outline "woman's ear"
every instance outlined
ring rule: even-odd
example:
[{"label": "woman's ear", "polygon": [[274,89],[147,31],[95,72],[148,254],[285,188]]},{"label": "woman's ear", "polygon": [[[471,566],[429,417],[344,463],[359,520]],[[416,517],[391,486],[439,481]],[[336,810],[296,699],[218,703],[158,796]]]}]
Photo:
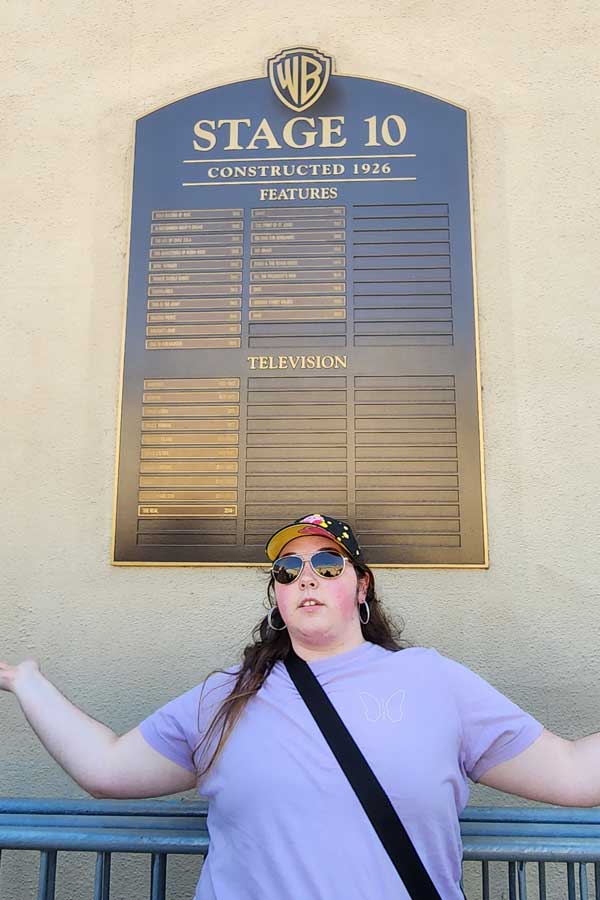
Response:
[{"label": "woman's ear", "polygon": [[370,575],[367,573],[365,573],[360,575],[358,579],[357,596],[358,601],[362,603],[366,598],[370,581]]}]

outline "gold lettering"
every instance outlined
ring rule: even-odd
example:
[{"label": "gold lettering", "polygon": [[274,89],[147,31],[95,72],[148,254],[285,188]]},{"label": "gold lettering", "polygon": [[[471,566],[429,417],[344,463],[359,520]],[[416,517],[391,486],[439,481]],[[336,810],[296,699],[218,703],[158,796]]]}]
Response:
[{"label": "gold lettering", "polygon": [[[346,137],[339,141],[335,141],[331,138],[335,135],[341,136],[341,131],[345,120],[343,115],[334,117],[326,116],[321,117],[322,125],[322,138],[321,147],[341,147],[345,145],[347,141]],[[337,124],[332,124],[337,121]]]},{"label": "gold lettering", "polygon": [[[328,369],[347,368],[347,356],[329,355],[323,356],[312,354],[307,356],[300,355],[260,356],[251,356],[247,357],[251,369],[271,370],[278,369]],[[145,423],[144,429],[148,430],[157,427],[157,423]]]},{"label": "gold lettering", "polygon": [[217,127],[228,126],[226,129],[229,135],[228,141],[227,145],[222,149],[226,150],[241,150],[245,148],[239,143],[239,128],[241,124],[251,127],[251,119],[222,119],[217,122]]},{"label": "gold lettering", "polygon": [[[265,116],[258,122],[250,118],[224,118],[216,120],[203,119],[196,121],[193,127],[194,138],[193,143],[194,150],[204,152],[214,149],[218,142],[225,151],[240,151],[252,149],[282,149],[283,145],[295,149],[304,149],[316,146],[327,148],[341,148],[348,144],[344,133],[345,125],[345,115],[338,115],[311,117],[298,115],[281,123],[271,124]],[[398,146],[404,142],[407,134],[407,123],[401,115],[392,114],[385,116],[380,122],[376,115],[364,118],[367,128],[364,147]],[[287,74],[283,79],[291,96],[296,102],[319,89],[319,85],[310,82],[315,76],[308,72],[308,84],[298,77],[297,66],[298,60],[283,62]],[[248,177],[265,177],[270,166],[250,165],[235,170],[246,170]],[[311,166],[311,174],[316,175],[316,171]],[[163,216],[160,218],[173,218],[173,216]]]},{"label": "gold lettering", "polygon": [[263,118],[246,149],[258,149],[257,145],[257,141],[265,141],[265,149],[281,149],[281,145],[277,141],[273,132],[266,118]]},{"label": "gold lettering", "polygon": [[[193,145],[194,149],[200,151],[208,151],[214,148],[216,144],[216,137],[213,132],[215,127],[215,120],[199,120],[194,127],[194,134],[199,138],[207,142],[207,146],[202,146],[198,141],[194,140]],[[209,131],[201,126],[208,125],[213,131]]]},{"label": "gold lettering", "polygon": [[[405,120],[400,115],[389,115],[383,121],[381,130],[384,141],[389,146],[397,146],[405,140],[407,131]],[[390,125],[394,124],[397,134],[395,137],[392,135]]]},{"label": "gold lettering", "polygon": [[[301,101],[301,105],[307,103],[320,87],[320,78],[323,67],[322,63],[309,57],[302,55],[301,60],[302,69],[301,86],[302,92]],[[308,70],[310,66],[312,70]]]},{"label": "gold lettering", "polygon": [[[313,118],[303,117],[296,117],[287,121],[282,132],[283,141],[289,146],[298,149],[302,149],[314,146],[316,141],[316,132],[313,127],[315,123]],[[306,130],[301,133],[305,141],[299,144],[294,137],[294,128],[297,122],[305,122],[314,130],[310,131]]]},{"label": "gold lettering", "polygon": [[[337,187],[326,187],[322,188],[314,187],[306,187],[294,188],[287,187],[282,189],[266,188],[260,189],[259,194],[260,201],[282,201],[286,202],[300,200],[333,200],[338,199],[338,191]],[[260,253],[266,254],[272,251],[268,248],[263,248]]]},{"label": "gold lettering", "polygon": [[298,104],[299,94],[298,61],[297,57],[290,58],[288,57],[277,65],[277,79],[283,90],[287,89],[296,105]]}]

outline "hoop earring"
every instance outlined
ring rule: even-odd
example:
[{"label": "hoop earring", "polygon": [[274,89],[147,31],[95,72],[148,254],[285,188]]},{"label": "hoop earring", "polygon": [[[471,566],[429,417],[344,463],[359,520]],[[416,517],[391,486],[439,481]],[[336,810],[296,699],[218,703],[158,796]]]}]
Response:
[{"label": "hoop earring", "polygon": [[[361,624],[366,625],[370,620],[370,608],[368,603],[366,600],[359,604],[359,617]],[[366,621],[361,618],[361,607],[366,607],[367,613]]]},{"label": "hoop earring", "polygon": [[[268,613],[267,618],[268,624],[271,629],[277,631],[284,631],[288,626],[284,623],[283,627],[276,628],[278,627],[273,626],[272,621],[272,616],[273,612],[278,608],[275,606],[270,609]],[[281,613],[280,616],[281,618]]]}]

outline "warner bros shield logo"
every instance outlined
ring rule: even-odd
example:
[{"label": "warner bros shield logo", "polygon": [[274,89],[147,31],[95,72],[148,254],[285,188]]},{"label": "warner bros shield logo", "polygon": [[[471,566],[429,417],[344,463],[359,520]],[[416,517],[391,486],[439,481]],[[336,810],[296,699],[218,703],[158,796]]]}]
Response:
[{"label": "warner bros shield logo", "polygon": [[332,58],[315,49],[301,48],[286,49],[268,60],[268,75],[275,94],[286,106],[296,112],[300,112],[308,108],[320,98],[325,90],[332,70]]}]

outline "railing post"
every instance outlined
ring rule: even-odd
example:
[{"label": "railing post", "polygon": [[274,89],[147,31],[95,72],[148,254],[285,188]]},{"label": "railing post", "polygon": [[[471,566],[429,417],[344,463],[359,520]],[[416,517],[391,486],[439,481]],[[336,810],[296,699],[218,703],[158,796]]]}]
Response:
[{"label": "railing post", "polygon": [[151,887],[150,900],[165,900],[166,884],[167,856],[164,854],[153,853],[151,859]]},{"label": "railing post", "polygon": [[482,861],[482,896],[483,900],[490,900],[489,885],[489,861]]},{"label": "railing post", "polygon": [[568,896],[568,900],[576,900],[575,866],[573,862],[567,862],[567,878]]},{"label": "railing post", "polygon": [[97,855],[94,888],[94,900],[109,900],[110,892],[111,853],[105,852],[99,852]]},{"label": "railing post", "polygon": [[588,882],[587,873],[587,863],[579,863],[579,876],[580,896],[580,900],[589,900]]},{"label": "railing post", "polygon": [[57,851],[42,851],[40,855],[40,865],[38,889],[38,900],[54,900],[55,896],[56,865],[57,861]]},{"label": "railing post", "polygon": [[509,900],[517,900],[516,889],[516,863],[513,861],[509,861],[508,866],[508,878],[509,896]]},{"label": "railing post", "polygon": [[538,862],[538,878],[539,896],[539,900],[547,900],[546,885],[546,879],[545,862]]},{"label": "railing post", "polygon": [[527,900],[526,868],[526,863],[523,861],[519,861],[518,866],[518,878],[519,896],[519,900]]}]

